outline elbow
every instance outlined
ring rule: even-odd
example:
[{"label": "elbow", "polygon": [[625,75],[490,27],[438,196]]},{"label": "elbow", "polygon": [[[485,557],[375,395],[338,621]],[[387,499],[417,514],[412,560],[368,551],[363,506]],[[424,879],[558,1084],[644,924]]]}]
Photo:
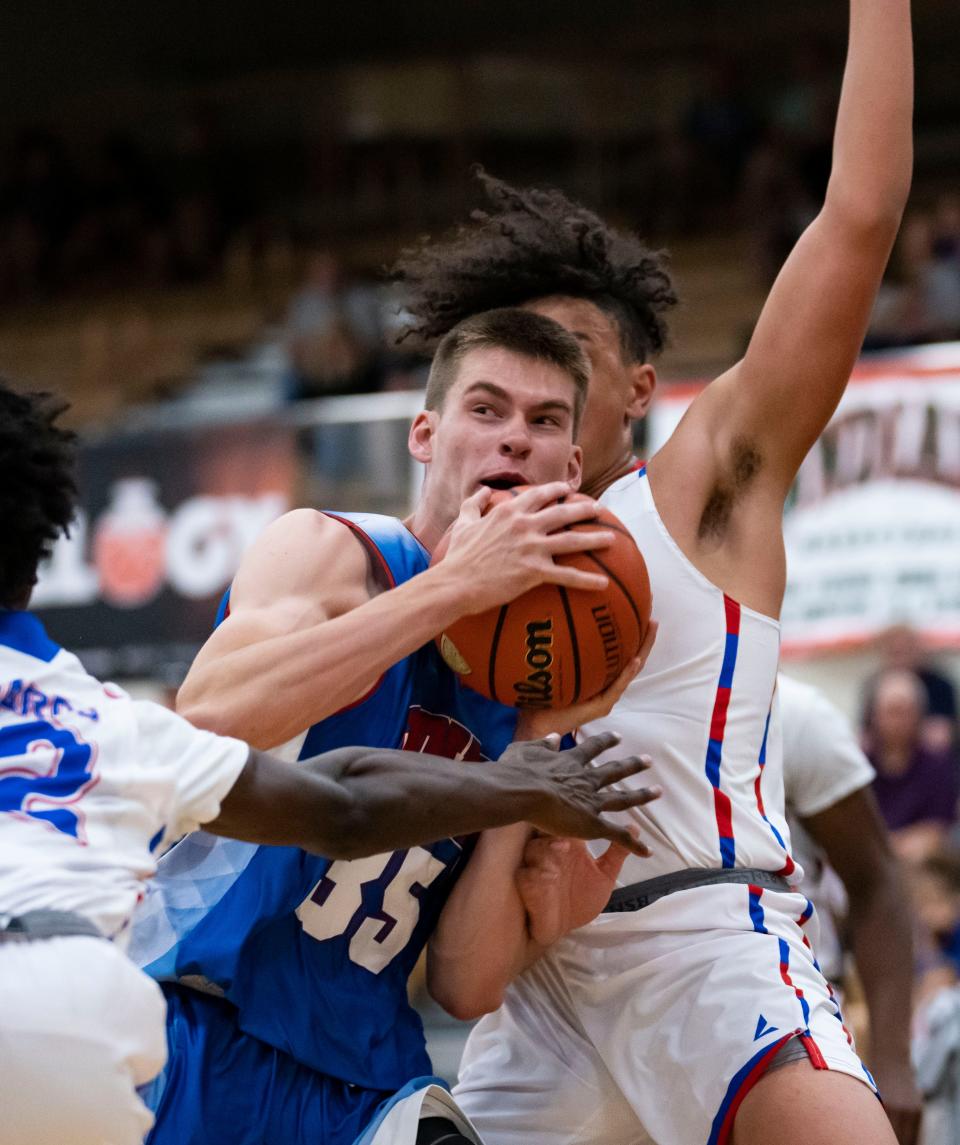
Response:
[{"label": "elbow", "polygon": [[342,789],[338,793],[336,812],[325,816],[326,826],[324,833],[324,843],[320,851],[324,856],[336,860],[353,861],[381,853],[385,850],[384,841],[383,823],[376,821],[377,817],[369,815],[360,802]]},{"label": "elbow", "polygon": [[856,237],[858,242],[892,247],[900,226],[910,191],[910,178],[908,176],[872,193],[856,195],[847,193],[832,187],[828,192],[825,208],[839,223],[845,232]]},{"label": "elbow", "polygon": [[467,1022],[476,1021],[488,1014],[496,1011],[502,1002],[502,998],[482,1004],[460,1004],[444,1007],[451,1016],[460,1021]]},{"label": "elbow", "polygon": [[229,713],[223,708],[197,697],[184,696],[182,690],[177,696],[176,713],[197,727],[224,736],[242,737],[234,726]]},{"label": "elbow", "polygon": [[504,991],[490,986],[484,987],[484,983],[472,983],[468,984],[460,982],[455,984],[429,984],[429,994],[451,1016],[460,1021],[475,1021],[499,1008],[503,1001]]}]

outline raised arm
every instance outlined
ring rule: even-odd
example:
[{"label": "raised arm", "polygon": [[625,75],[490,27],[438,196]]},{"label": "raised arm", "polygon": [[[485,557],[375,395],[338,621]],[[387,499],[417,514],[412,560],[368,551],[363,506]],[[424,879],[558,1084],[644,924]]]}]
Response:
[{"label": "raised arm", "polygon": [[744,358],[697,397],[667,443],[647,464],[650,487],[667,530],[693,564],[715,584],[742,603],[770,615],[778,616],[787,575],[782,540],[782,505],[801,462],[835,410],[860,349],[873,302],[896,235],[909,188],[912,163],[912,41],[909,0],[850,0],[850,41],[835,133],[833,165],[824,205],[793,250],[771,290]]},{"label": "raised arm", "polygon": [[445,560],[388,592],[378,585],[364,548],[346,525],[312,510],[294,510],[269,527],[245,557],[232,588],[230,614],[201,649],[178,695],[178,711],[197,725],[242,739],[261,749],[277,746],[361,697],[389,667],[430,640],[452,620],[515,597],[533,585],[548,579],[575,587],[603,587],[606,578],[555,564],[553,554],[607,544],[612,536],[602,531],[557,532],[572,521],[588,519],[596,511],[591,501],[554,502],[570,489],[564,482],[532,488],[480,517],[490,490],[484,489],[464,504]]},{"label": "raised arm", "polygon": [[756,442],[763,467],[785,492],[809,449],[830,418],[842,394],[860,349],[875,297],[896,236],[910,187],[912,162],[913,67],[910,0],[851,0],[848,55],[835,130],[832,170],[823,207],[788,258],[763,309],[744,359],[712,387],[713,427],[722,419],[725,441],[744,436]]}]

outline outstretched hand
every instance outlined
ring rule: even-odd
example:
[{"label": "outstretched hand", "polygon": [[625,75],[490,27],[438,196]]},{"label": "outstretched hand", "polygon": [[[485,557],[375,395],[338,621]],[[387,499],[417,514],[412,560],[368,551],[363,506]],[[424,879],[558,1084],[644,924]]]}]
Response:
[{"label": "outstretched hand", "polygon": [[497,766],[514,768],[520,785],[532,784],[535,792],[534,806],[527,819],[537,829],[552,835],[584,839],[604,838],[617,843],[632,855],[647,856],[649,849],[624,826],[607,820],[603,813],[622,811],[645,805],[661,796],[660,787],[630,787],[624,790],[613,789],[613,785],[647,770],[651,762],[649,757],[630,756],[593,767],[593,760],[619,743],[619,736],[610,731],[589,738],[572,748],[559,752],[559,737],[554,735],[532,742],[514,742],[501,757]]},{"label": "outstretched hand", "polygon": [[526,911],[530,936],[539,946],[549,946],[567,933],[590,922],[602,911],[616,884],[616,879],[629,852],[627,848],[612,842],[601,855],[594,857],[582,840],[535,835],[526,846],[522,865],[514,875],[517,889]]}]

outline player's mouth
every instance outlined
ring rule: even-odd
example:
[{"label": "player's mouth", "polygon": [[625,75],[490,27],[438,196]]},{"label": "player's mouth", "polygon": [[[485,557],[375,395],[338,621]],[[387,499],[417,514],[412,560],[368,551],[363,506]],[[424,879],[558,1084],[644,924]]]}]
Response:
[{"label": "player's mouth", "polygon": [[477,484],[497,490],[508,490],[520,486],[530,484],[529,480],[522,474],[512,471],[503,471],[480,479]]}]

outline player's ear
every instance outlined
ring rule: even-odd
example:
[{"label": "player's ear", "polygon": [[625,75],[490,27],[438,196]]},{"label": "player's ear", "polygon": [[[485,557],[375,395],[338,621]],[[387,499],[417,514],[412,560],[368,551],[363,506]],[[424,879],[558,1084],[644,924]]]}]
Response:
[{"label": "player's ear", "polygon": [[647,363],[641,364],[637,363],[629,367],[630,378],[629,382],[628,403],[625,410],[625,414],[630,421],[641,419],[646,416],[653,398],[656,386],[656,373],[654,367]]},{"label": "player's ear", "polygon": [[583,452],[579,446],[573,446],[571,450],[571,454],[568,464],[566,479],[574,490],[579,489],[582,478]]},{"label": "player's ear", "polygon": [[408,436],[408,449],[412,457],[419,462],[426,464],[432,460],[433,447],[433,438],[438,417],[437,412],[430,410],[422,410],[416,416],[412,422]]}]

